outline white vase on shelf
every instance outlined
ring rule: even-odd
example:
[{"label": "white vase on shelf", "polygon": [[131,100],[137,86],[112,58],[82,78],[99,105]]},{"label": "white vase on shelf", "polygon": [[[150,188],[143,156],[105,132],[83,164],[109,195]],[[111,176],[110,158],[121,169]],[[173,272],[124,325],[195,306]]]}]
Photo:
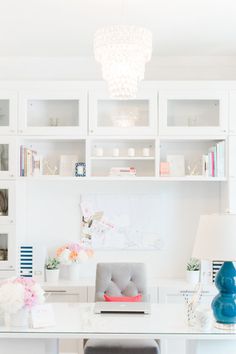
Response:
[{"label": "white vase on shelf", "polygon": [[71,263],[73,264],[69,265],[68,273],[68,277],[70,281],[77,281],[79,278],[80,267],[78,263]]},{"label": "white vase on shelf", "polygon": [[46,269],[45,272],[46,278],[46,282],[51,283],[57,283],[59,280],[59,269]]},{"label": "white vase on shelf", "polygon": [[6,313],[4,314],[4,318],[5,326],[8,327],[28,327],[29,325],[29,309],[27,308],[22,308],[15,313],[13,314]]},{"label": "white vase on shelf", "polygon": [[200,271],[188,271],[187,270],[186,275],[187,282],[193,285],[196,285],[199,281],[200,275]]}]

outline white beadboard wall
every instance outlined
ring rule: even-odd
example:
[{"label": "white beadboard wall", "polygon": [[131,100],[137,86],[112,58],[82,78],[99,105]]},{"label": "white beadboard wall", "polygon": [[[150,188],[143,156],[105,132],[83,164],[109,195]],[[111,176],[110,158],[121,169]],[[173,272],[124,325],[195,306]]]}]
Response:
[{"label": "white beadboard wall", "polygon": [[[18,215],[18,238],[23,242],[34,242],[40,251],[41,247],[47,249],[49,254],[52,255],[56,247],[70,240],[78,240],[80,229],[80,214],[79,203],[81,194],[112,194],[121,193],[125,195],[130,194],[156,194],[162,204],[161,215],[159,215],[163,220],[164,227],[161,233],[161,237],[164,242],[164,249],[156,251],[112,251],[96,252],[94,259],[83,267],[83,276],[94,276],[96,261],[142,261],[148,264],[150,277],[184,277],[186,260],[190,257],[199,217],[202,213],[211,213],[220,211],[220,183],[194,182],[145,182],[139,181],[135,182],[127,181],[115,182],[65,181],[27,181],[27,183],[19,186],[22,196],[18,201],[22,206],[22,215]],[[143,210],[143,218],[148,217],[148,210]],[[27,212],[24,216],[23,209]]]}]

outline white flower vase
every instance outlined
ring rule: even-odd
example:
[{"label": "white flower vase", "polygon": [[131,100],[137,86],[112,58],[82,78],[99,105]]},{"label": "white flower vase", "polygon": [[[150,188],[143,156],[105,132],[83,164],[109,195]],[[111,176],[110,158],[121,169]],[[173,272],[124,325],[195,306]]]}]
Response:
[{"label": "white flower vase", "polygon": [[80,278],[79,277],[80,268],[78,263],[73,263],[67,268],[69,268],[68,271],[68,276],[70,281],[76,281]]},{"label": "white flower vase", "polygon": [[14,314],[5,313],[4,316],[5,327],[28,327],[29,325],[29,310],[28,308],[24,308],[19,310]]},{"label": "white flower vase", "polygon": [[199,281],[200,271],[187,271],[186,274],[187,282],[193,285],[196,285]]},{"label": "white flower vase", "polygon": [[47,269],[45,270],[46,278],[46,282],[51,283],[57,283],[59,280],[59,269]]}]

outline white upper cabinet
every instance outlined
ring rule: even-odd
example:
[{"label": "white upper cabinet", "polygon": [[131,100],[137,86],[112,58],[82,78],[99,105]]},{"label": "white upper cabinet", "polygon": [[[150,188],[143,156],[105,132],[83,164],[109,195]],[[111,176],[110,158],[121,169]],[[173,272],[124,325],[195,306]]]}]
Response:
[{"label": "white upper cabinet", "polygon": [[20,93],[19,100],[19,130],[20,134],[38,135],[82,135],[86,134],[87,124],[87,90],[55,91],[57,90],[51,91],[31,90],[33,91],[24,92]]},{"label": "white upper cabinet", "polygon": [[0,90],[0,134],[5,134],[9,135],[16,134],[17,126],[17,94],[11,91]]},{"label": "white upper cabinet", "polygon": [[236,135],[236,91],[231,91],[229,97],[229,133],[232,135]]},{"label": "white upper cabinet", "polygon": [[118,100],[120,99],[110,99],[106,90],[104,89],[89,90],[89,134],[92,135],[149,135],[157,135],[157,91],[149,89],[140,89],[136,99]]},{"label": "white upper cabinet", "polygon": [[227,92],[221,91],[209,91],[195,90],[183,91],[181,90],[175,91],[169,90],[171,91],[163,91],[159,93],[159,129],[161,135],[213,135],[218,134],[223,135],[227,133],[228,124],[228,97]]}]

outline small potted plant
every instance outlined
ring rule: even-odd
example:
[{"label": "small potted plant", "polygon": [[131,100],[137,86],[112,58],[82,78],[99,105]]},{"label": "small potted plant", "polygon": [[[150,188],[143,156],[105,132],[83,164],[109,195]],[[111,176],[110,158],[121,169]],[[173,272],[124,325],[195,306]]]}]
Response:
[{"label": "small potted plant", "polygon": [[189,262],[187,264],[187,281],[192,284],[196,284],[199,282],[200,270],[200,262],[198,259],[194,258],[190,258]]},{"label": "small potted plant", "polygon": [[56,258],[50,258],[50,256],[45,266],[46,270],[45,269],[46,277],[46,281],[51,283],[55,283],[58,282],[59,278],[59,267],[60,261]]}]

